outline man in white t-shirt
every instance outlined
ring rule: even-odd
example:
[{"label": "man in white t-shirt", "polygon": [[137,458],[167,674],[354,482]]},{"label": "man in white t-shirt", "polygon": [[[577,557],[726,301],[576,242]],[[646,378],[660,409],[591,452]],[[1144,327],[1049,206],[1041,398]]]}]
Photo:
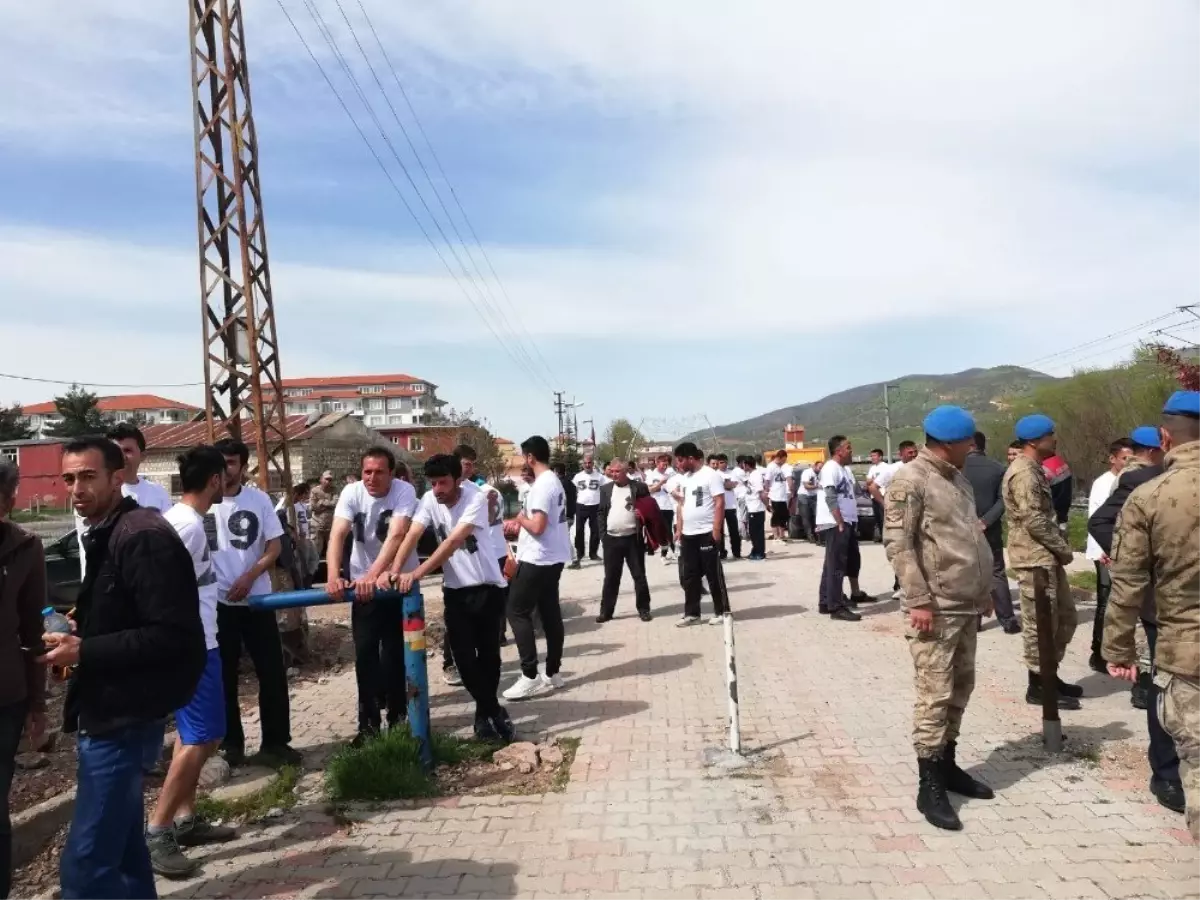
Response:
[{"label": "man in white t-shirt", "polygon": [[601,525],[599,521],[600,487],[611,480],[608,476],[596,469],[593,455],[589,453],[583,457],[583,468],[572,478],[577,494],[576,504],[575,561],[574,568],[583,559],[584,547],[584,530],[586,524],[590,529],[588,544],[588,559],[598,562],[601,539]]},{"label": "man in white t-shirt", "polygon": [[[863,602],[869,598],[859,590],[858,579],[861,563],[857,534],[858,519],[854,477],[849,468],[852,457],[852,444],[845,436],[837,435],[830,439],[828,446],[830,458],[825,462],[820,475],[822,494],[817,503],[816,525],[825,542],[825,555],[819,594],[819,611],[839,621],[859,622],[862,617],[851,608],[854,602]],[[843,592],[844,578],[850,578],[852,593],[849,599]]]},{"label": "man in white t-shirt", "polygon": [[424,463],[424,474],[431,488],[421,500],[408,533],[396,556],[402,560],[415,550],[422,533],[431,528],[440,542],[428,559],[406,574],[395,562],[379,584],[386,579],[406,594],[415,582],[438,569],[442,569],[446,632],[461,681],[475,702],[474,731],[476,739],[511,742],[515,736],[510,716],[497,700],[501,663],[499,637],[501,620],[504,615],[504,578],[498,556],[492,544],[488,494],[465,478],[460,457],[450,454],[433,455]]},{"label": "man in white t-shirt", "polygon": [[406,717],[407,701],[403,643],[403,601],[397,597],[375,597],[376,582],[399,558],[399,571],[410,572],[418,565],[415,552],[399,555],[418,503],[413,485],[396,476],[396,460],[389,448],[378,446],[367,449],[360,458],[361,478],[343,488],[337,504],[326,558],[328,575],[326,591],[337,597],[352,589],[355,596],[351,614],[352,634],[355,646],[355,668],[358,697],[358,731],[355,740],[359,745],[379,732],[382,724],[381,697],[386,701],[389,728]]},{"label": "man in white t-shirt", "polygon": [[766,513],[769,494],[765,469],[759,466],[755,457],[748,455],[742,460],[746,475],[746,492],[747,528],[751,545],[751,551],[747,557],[749,561],[764,561],[766,552],[765,545]]},{"label": "man in white t-shirt", "polygon": [[787,538],[790,500],[793,492],[792,468],[787,462],[787,454],[785,450],[779,450],[774,455],[766,470],[766,478],[771,509],[771,524],[775,539],[781,541]]},{"label": "man in white t-shirt", "polygon": [[[882,542],[883,519],[884,503],[883,498],[886,491],[886,485],[890,481],[893,470],[890,461],[885,461],[883,450],[876,447],[868,454],[871,462],[867,472],[865,485],[871,496],[875,525],[875,538],[877,542]],[[878,488],[878,495],[872,488]]]},{"label": "man in white t-shirt", "polygon": [[600,520],[605,528],[604,549],[604,578],[602,586],[600,612],[596,619],[597,624],[604,624],[614,617],[617,598],[624,569],[627,565],[634,583],[636,608],[640,619],[648,623],[652,618],[650,611],[651,598],[645,571],[646,551],[642,525],[638,518],[638,500],[649,500],[648,491],[644,484],[630,478],[624,461],[615,458],[609,469],[612,480],[601,488]]},{"label": "man in white t-shirt", "polygon": [[741,536],[739,528],[736,489],[740,481],[744,481],[744,476],[738,467],[730,471],[727,453],[709,454],[708,465],[722,477],[725,486],[724,497],[724,509],[725,527],[722,535],[723,539],[720,548],[720,559],[725,560],[729,555],[725,541],[727,539],[732,550],[733,560],[741,560]]},{"label": "man in white t-shirt", "polygon": [[204,670],[191,700],[175,713],[176,741],[166,778],[145,832],[153,871],[167,878],[183,878],[195,871],[199,864],[183,855],[180,848],[233,839],[236,831],[231,827],[214,825],[196,814],[196,791],[204,762],[215,753],[226,731],[223,677],[217,634],[217,584],[204,519],[213,504],[221,501],[224,491],[225,458],[212,446],[198,446],[178,458],[182,499],[163,515],[176,530],[193,561],[207,656]]},{"label": "man in white t-shirt", "polygon": [[[550,447],[544,436],[532,436],[520,445],[526,463],[536,475],[533,484],[524,499],[523,508],[516,518],[505,523],[505,537],[517,540],[517,569],[509,585],[508,617],[519,652],[522,675],[502,694],[508,700],[520,700],[564,686],[560,670],[563,656],[564,630],[559,599],[559,585],[563,568],[572,559],[565,496],[561,480],[549,467]],[[546,640],[546,667],[540,671],[536,640],[532,617],[535,608],[538,612]]]},{"label": "man in white t-shirt", "polygon": [[725,522],[725,481],[721,474],[704,464],[704,454],[693,442],[685,442],[674,448],[676,469],[683,474],[676,514],[676,538],[680,546],[682,579],[685,596],[684,613],[677,626],[684,627],[699,623],[703,580],[708,580],[715,612],[710,624],[721,625],[728,610],[727,594],[719,553]]},{"label": "man in white t-shirt", "polygon": [[656,459],[655,467],[646,474],[646,483],[651,496],[658,505],[669,543],[662,546],[661,555],[665,564],[669,564],[675,556],[676,548],[674,537],[674,523],[675,501],[670,494],[668,488],[671,478],[676,474],[670,465],[671,459],[668,454],[660,454]]},{"label": "man in white t-shirt", "polygon": [[813,465],[806,468],[801,472],[799,488],[797,498],[800,514],[807,539],[811,542],[817,543],[816,525],[815,521],[818,498],[820,494],[819,476],[824,463],[819,459]]},{"label": "man in white t-shirt", "polygon": [[299,765],[301,755],[290,747],[290,712],[286,674],[278,625],[274,611],[251,609],[246,602],[247,596],[269,594],[272,590],[270,573],[280,553],[283,530],[270,497],[258,488],[243,482],[249,459],[249,448],[240,441],[225,438],[215,445],[226,461],[224,496],[204,518],[217,585],[218,642],[221,656],[227,730],[223,744],[225,757],[232,767],[245,759],[245,740],[238,702],[238,672],[243,645],[252,661],[259,686],[259,707],[262,732],[261,752],[282,763]]}]

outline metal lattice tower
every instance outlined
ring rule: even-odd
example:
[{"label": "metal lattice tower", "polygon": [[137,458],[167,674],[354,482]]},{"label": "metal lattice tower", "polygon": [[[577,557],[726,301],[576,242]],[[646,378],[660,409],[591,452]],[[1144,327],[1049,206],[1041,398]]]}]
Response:
[{"label": "metal lattice tower", "polygon": [[222,436],[219,424],[225,423],[234,436],[252,445],[258,458],[257,479],[264,491],[271,487],[271,473],[278,473],[279,487],[290,497],[291,477],[265,227],[263,217],[256,134],[253,120],[240,0],[189,0],[201,291],[205,356],[206,415],[210,442]]}]

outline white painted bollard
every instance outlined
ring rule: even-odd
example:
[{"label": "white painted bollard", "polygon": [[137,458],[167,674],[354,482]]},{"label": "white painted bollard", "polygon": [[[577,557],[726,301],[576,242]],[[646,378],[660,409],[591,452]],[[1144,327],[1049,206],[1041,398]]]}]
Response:
[{"label": "white painted bollard", "polygon": [[729,727],[729,745],[731,753],[741,756],[741,741],[736,660],[732,613],[727,613],[723,618],[728,706],[730,720]]}]

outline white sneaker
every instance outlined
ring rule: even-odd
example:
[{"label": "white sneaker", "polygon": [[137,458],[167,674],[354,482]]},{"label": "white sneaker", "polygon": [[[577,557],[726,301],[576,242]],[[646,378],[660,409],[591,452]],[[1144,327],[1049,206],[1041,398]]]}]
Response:
[{"label": "white sneaker", "polygon": [[684,616],[676,623],[676,627],[683,628],[692,626],[700,623],[700,616]]},{"label": "white sneaker", "polygon": [[553,676],[547,676],[545,672],[545,667],[544,664],[539,667],[539,678],[548,689],[562,689],[565,685],[565,680],[561,673],[557,673]]},{"label": "white sneaker", "polygon": [[723,625],[724,619],[723,615],[719,616],[715,615],[708,620],[707,624],[711,626],[719,626]]},{"label": "white sneaker", "polygon": [[452,665],[443,669],[443,678],[446,685],[453,686],[461,686],[463,683],[461,676],[458,671],[456,666]]},{"label": "white sneaker", "polygon": [[501,695],[506,699],[512,701],[518,701],[532,697],[547,691],[549,687],[540,674],[532,679],[523,674]]}]

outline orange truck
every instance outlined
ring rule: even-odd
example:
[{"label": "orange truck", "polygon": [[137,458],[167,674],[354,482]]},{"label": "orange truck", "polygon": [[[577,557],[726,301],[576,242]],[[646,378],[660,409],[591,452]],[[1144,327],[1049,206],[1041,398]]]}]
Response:
[{"label": "orange truck", "polygon": [[[804,468],[812,465],[817,462],[824,462],[828,455],[825,446],[818,446],[806,447],[804,442],[805,430],[803,426],[788,424],[784,432],[784,449],[787,453],[787,463],[794,467]],[[773,450],[763,454],[763,464],[769,463],[779,450]]]}]

